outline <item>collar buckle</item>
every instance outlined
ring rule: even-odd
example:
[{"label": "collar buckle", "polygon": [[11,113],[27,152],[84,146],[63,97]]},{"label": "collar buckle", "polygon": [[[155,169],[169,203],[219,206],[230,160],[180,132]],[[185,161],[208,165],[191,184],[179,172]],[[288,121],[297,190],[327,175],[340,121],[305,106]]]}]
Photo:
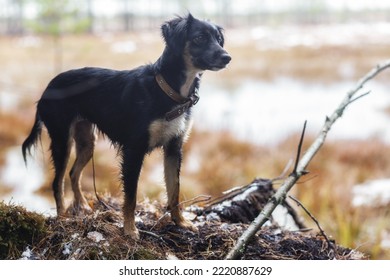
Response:
[{"label": "collar buckle", "polygon": [[193,106],[197,104],[200,98],[198,92],[197,88],[193,91],[187,99],[183,97],[169,86],[169,85],[165,80],[161,74],[157,74],[155,77],[157,83],[164,93],[173,100],[177,103],[181,104],[172,110],[166,113],[165,118],[168,122],[182,115],[186,112]]}]

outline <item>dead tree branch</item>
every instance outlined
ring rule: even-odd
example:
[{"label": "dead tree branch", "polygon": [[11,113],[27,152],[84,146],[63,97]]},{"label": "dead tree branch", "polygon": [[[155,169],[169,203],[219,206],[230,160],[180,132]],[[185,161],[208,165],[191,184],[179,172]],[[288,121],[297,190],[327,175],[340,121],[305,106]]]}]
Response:
[{"label": "dead tree branch", "polygon": [[326,137],[332,126],[343,114],[348,105],[355,101],[354,96],[368,81],[372,79],[385,69],[390,67],[390,60],[378,65],[370,71],[361,79],[357,83],[350,91],[348,91],[345,97],[337,108],[329,117],[327,116],[324,124],[319,134],[312,144],[303,156],[296,166],[296,168],[285,181],[265,206],[264,208],[238,240],[234,247],[230,250],[225,259],[238,259],[245,251],[247,245],[256,233],[269,218],[276,207],[285,200],[287,194],[299,179],[299,178],[307,173],[306,168],[310,162],[325,142]]}]

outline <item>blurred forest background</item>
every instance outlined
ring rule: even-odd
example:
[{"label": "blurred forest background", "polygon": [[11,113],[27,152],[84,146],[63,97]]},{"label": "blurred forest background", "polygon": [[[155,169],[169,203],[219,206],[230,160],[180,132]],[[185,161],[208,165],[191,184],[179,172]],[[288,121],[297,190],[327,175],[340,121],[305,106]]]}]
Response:
[{"label": "blurred forest background", "polygon": [[[274,178],[280,175],[289,160],[294,158],[300,130],[307,119],[309,134],[306,138],[304,148],[308,146],[319,131],[326,115],[331,113],[355,82],[378,63],[390,58],[390,0],[276,0],[198,0],[148,0],[144,1],[124,0],[0,0],[0,199],[8,203],[21,204],[29,209],[50,215],[54,214],[54,201],[50,187],[52,175],[48,150],[49,141],[46,133],[26,169],[22,158],[20,146],[30,130],[35,114],[35,103],[50,80],[61,71],[87,66],[128,69],[157,60],[164,47],[159,28],[162,23],[176,15],[184,15],[190,11],[195,17],[212,20],[225,28],[226,48],[233,59],[227,70],[216,73],[205,73],[200,92],[201,98],[194,110],[194,126],[190,139],[186,144],[182,177],[182,195],[185,200],[201,194],[216,195],[234,186],[247,184],[255,177]],[[342,245],[363,251],[373,259],[390,259],[390,73],[386,72],[367,85],[370,94],[352,105],[332,131],[324,147],[309,166],[310,173],[293,189],[293,193],[319,221],[326,232]],[[97,189],[99,193],[121,197],[117,156],[107,139],[100,137],[95,156]],[[139,200],[165,200],[161,152],[155,151],[146,159],[139,188]],[[88,164],[83,177],[84,190],[93,196],[92,166]],[[307,218],[307,224],[315,229],[315,225]]]}]

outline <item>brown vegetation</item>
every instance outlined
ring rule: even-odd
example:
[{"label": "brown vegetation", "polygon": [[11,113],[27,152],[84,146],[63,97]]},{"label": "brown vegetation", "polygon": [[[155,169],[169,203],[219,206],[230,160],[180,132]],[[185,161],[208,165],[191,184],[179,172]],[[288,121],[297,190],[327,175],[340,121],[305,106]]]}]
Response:
[{"label": "brown vegetation", "polygon": [[[123,235],[123,220],[118,202],[114,199],[107,199],[104,206],[94,201],[94,213],[82,218],[45,218],[35,213],[27,212],[25,208],[0,204],[0,235],[8,237],[0,241],[0,259],[16,259],[20,258],[31,259],[112,259],[199,259],[204,260],[223,259],[238,238],[247,227],[247,224],[233,224],[217,221],[206,221],[197,223],[199,231],[197,234],[181,229],[164,219],[165,211],[159,203],[146,203],[138,206],[138,226],[141,230],[141,239],[137,242]],[[337,246],[335,251],[329,249],[324,239],[319,236],[299,232],[277,231],[273,228],[264,227],[249,244],[243,259],[267,259],[271,260],[308,259],[365,259],[364,255],[357,251]]]}]

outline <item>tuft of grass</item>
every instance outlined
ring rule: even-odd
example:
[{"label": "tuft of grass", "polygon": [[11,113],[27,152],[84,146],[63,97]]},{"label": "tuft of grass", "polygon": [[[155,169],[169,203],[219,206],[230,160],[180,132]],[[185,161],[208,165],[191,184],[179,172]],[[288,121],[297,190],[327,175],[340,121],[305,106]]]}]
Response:
[{"label": "tuft of grass", "polygon": [[22,252],[26,249],[27,246],[32,244],[44,236],[47,230],[45,223],[45,218],[41,215],[34,212],[30,212],[21,206],[7,205],[0,201],[0,259],[15,259],[20,257]]}]

